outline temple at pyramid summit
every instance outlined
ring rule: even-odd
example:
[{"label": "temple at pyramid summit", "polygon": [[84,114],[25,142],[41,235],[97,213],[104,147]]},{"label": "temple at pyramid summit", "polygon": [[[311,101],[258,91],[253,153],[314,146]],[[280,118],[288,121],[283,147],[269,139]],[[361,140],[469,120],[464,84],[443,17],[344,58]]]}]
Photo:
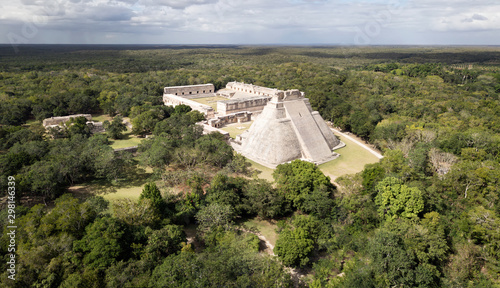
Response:
[{"label": "temple at pyramid summit", "polygon": [[238,152],[250,159],[265,166],[273,168],[280,164],[299,159],[319,164],[335,159],[340,155],[332,151],[345,146],[334,134],[317,111],[313,111],[309,102],[304,93],[298,90],[286,90],[286,91],[238,82],[229,82],[225,88],[215,91],[213,84],[207,84],[186,86],[166,87],[163,99],[166,105],[186,105],[205,114],[207,119],[202,125],[207,133],[214,131],[229,134],[221,129],[228,125],[240,125],[254,121],[248,129],[231,141],[232,147]]}]

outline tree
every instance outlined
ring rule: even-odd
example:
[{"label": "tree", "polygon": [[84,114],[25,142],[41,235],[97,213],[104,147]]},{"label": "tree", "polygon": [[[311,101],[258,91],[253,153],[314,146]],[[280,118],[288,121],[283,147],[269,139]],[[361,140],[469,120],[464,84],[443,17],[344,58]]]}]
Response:
[{"label": "tree", "polygon": [[127,261],[120,261],[110,266],[106,271],[105,280],[102,282],[105,283],[107,288],[137,287],[148,287],[148,284],[151,274],[150,268],[155,266],[156,263],[153,263],[149,261],[141,260],[130,259]]},{"label": "tree", "polygon": [[333,216],[332,214],[335,207],[335,202],[332,196],[331,190],[328,186],[324,185],[320,185],[320,186],[314,189],[304,200],[303,207],[303,211],[312,215],[317,216],[321,218],[329,218]]},{"label": "tree", "polygon": [[405,186],[400,179],[392,177],[388,177],[378,183],[376,187],[378,193],[375,199],[375,202],[378,206],[379,215],[388,219],[394,219],[398,217],[413,219],[417,219],[419,213],[423,211],[424,207],[424,200],[421,192],[418,188]]},{"label": "tree", "polygon": [[107,209],[108,203],[106,200],[101,197],[93,197],[82,203],[70,194],[64,194],[64,195],[55,200],[55,206],[42,220],[38,229],[45,235],[49,236],[55,233],[66,232],[78,238],[84,235],[84,229],[89,223],[93,222],[96,217]]},{"label": "tree", "polygon": [[92,134],[91,130],[92,130],[90,126],[92,124],[87,124],[87,120],[84,116],[80,116],[78,117],[72,118],[65,124],[68,128],[68,133],[69,131],[70,136],[79,135],[81,135],[85,137],[90,137],[91,133]]},{"label": "tree", "polygon": [[245,175],[249,175],[251,171],[248,169],[252,166],[250,162],[248,162],[246,158],[242,155],[238,153],[234,153],[233,159],[226,165],[226,167],[229,171],[233,173],[237,173]]},{"label": "tree", "polygon": [[144,135],[152,133],[155,128],[156,124],[163,119],[163,113],[155,110],[151,110],[144,112],[132,120],[133,129],[132,130],[134,134],[144,136]]},{"label": "tree", "polygon": [[103,127],[104,127],[106,131],[108,136],[113,139],[121,139],[123,136],[122,132],[126,131],[127,129],[126,125],[123,122],[123,117],[119,115],[115,117],[114,117],[111,123],[107,120],[103,122]]},{"label": "tree", "polygon": [[195,216],[199,224],[198,229],[203,233],[209,232],[209,231],[219,227],[227,231],[231,226],[233,222],[233,212],[231,206],[217,203],[213,203],[200,209],[200,210]]},{"label": "tree", "polygon": [[210,186],[207,190],[207,194],[206,199],[208,203],[218,203],[224,205],[229,205],[232,209],[236,216],[240,216],[246,212],[246,211],[243,201],[243,189],[248,181],[243,178],[235,178],[219,173],[213,178]]},{"label": "tree", "polygon": [[22,185],[30,187],[32,192],[39,195],[44,197],[44,199],[53,199],[57,197],[62,191],[65,185],[65,184],[59,169],[54,161],[39,161],[30,166],[23,179],[21,182]]},{"label": "tree", "polygon": [[115,115],[116,113],[115,102],[119,95],[116,91],[113,91],[103,90],[97,99],[99,102],[100,107],[106,114]]},{"label": "tree", "polygon": [[162,210],[164,203],[164,201],[160,191],[154,182],[146,183],[141,194],[139,198],[140,201],[144,199],[149,199],[151,200],[154,207],[160,211]]},{"label": "tree", "polygon": [[166,167],[173,161],[173,151],[175,148],[175,143],[171,140],[162,136],[157,136],[152,139],[147,139],[143,141],[139,145],[140,157],[140,161],[142,165],[152,167],[155,171],[159,172],[163,172]]},{"label": "tree", "polygon": [[191,107],[187,105],[182,104],[174,107],[174,113],[177,114],[185,114],[191,111],[192,109]]},{"label": "tree", "polygon": [[273,173],[273,176],[279,190],[292,204],[294,208],[305,211],[309,208],[304,206],[306,199],[311,196],[311,195],[315,189],[322,189],[327,192],[323,196],[327,194],[330,197],[335,188],[328,177],[323,174],[315,164],[299,160],[295,160],[290,163],[278,165],[276,169]]},{"label": "tree", "polygon": [[167,225],[159,230],[152,231],[148,230],[145,233],[149,235],[146,247],[144,249],[144,255],[145,256],[141,257],[147,261],[152,261],[156,263],[168,256],[177,252],[181,250],[182,246],[181,243],[186,242],[186,236],[182,227],[175,225]]},{"label": "tree", "polygon": [[255,235],[238,235],[233,232],[226,232],[219,240],[216,246],[210,247],[199,253],[185,252],[170,255],[164,259],[163,263],[155,268],[151,276],[149,287],[263,287],[294,287],[290,275],[286,273],[280,263],[266,255],[259,254],[254,248]]},{"label": "tree", "polygon": [[375,187],[378,182],[379,181],[383,179],[385,175],[385,171],[383,167],[378,163],[376,163],[372,164],[366,164],[361,174],[363,178],[362,184],[364,189],[367,193],[371,195],[376,194],[376,190]]},{"label": "tree", "polygon": [[249,181],[248,183],[244,188],[243,192],[248,212],[254,214],[256,214],[260,217],[265,219],[274,218],[278,216],[283,215],[290,211],[289,203],[285,199],[285,197],[274,188],[273,188],[271,183],[262,179]]},{"label": "tree", "polygon": [[372,266],[376,274],[380,280],[382,286],[387,287],[401,286],[404,287],[415,287],[415,270],[416,264],[412,256],[406,251],[402,239],[395,233],[380,229],[370,243],[370,254],[373,260]]},{"label": "tree", "polygon": [[119,199],[113,202],[113,208],[115,217],[120,220],[129,225],[134,226],[150,226],[154,227],[157,226],[161,218],[160,212],[154,205],[153,201],[150,199],[143,199],[140,201],[136,202],[130,199],[125,198],[123,199]]},{"label": "tree", "polygon": [[121,223],[116,219],[108,217],[97,219],[97,220],[87,227],[85,236],[80,240],[74,242],[73,250],[82,256],[84,265],[94,269],[104,269],[123,258],[127,246],[126,245],[125,236],[127,231],[126,226]]},{"label": "tree", "polygon": [[274,251],[282,263],[287,266],[298,266],[302,267],[308,264],[309,260],[308,256],[312,251],[314,247],[314,243],[309,234],[308,231],[300,227],[293,229],[287,228],[283,230],[280,234],[275,246]]},{"label": "tree", "polygon": [[222,134],[218,133],[212,133],[199,138],[196,142],[196,149],[200,152],[199,157],[201,161],[210,165],[221,168],[228,164],[233,158],[233,150],[230,145],[225,142]]}]

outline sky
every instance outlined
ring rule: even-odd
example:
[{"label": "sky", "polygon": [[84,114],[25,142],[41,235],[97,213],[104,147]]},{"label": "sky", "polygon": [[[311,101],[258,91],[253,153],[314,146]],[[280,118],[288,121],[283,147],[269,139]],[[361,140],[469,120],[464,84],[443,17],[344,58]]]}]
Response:
[{"label": "sky", "polygon": [[296,45],[319,44],[350,45],[500,45],[500,1],[495,0],[299,0],[0,0],[0,43],[7,44],[283,44]]}]

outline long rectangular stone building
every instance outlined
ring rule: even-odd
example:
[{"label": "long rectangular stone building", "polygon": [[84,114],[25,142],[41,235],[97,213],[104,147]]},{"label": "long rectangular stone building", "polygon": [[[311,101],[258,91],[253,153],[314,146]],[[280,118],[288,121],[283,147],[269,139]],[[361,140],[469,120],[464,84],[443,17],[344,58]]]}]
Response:
[{"label": "long rectangular stone building", "polygon": [[261,97],[245,98],[240,98],[231,100],[219,101],[217,103],[217,112],[223,115],[246,111],[252,112],[256,112],[260,113],[264,108],[271,97],[265,96],[259,96]]},{"label": "long rectangular stone building", "polygon": [[193,110],[196,110],[206,115],[207,119],[213,118],[215,116],[215,112],[213,108],[210,106],[185,98],[184,97],[171,94],[164,94],[163,97],[163,101],[165,105],[174,106],[174,107],[178,105],[186,105],[190,106]]},{"label": "long rectangular stone building", "polygon": [[210,106],[202,104],[190,99],[196,98],[209,97],[214,95],[215,91],[214,85],[209,83],[209,84],[190,85],[184,86],[179,86],[165,87],[164,90],[163,101],[165,105],[175,106],[180,105],[188,105],[193,109],[205,114],[208,119],[212,118],[216,115],[214,109]]},{"label": "long rectangular stone building", "polygon": [[45,127],[54,125],[58,125],[66,122],[72,119],[73,118],[80,117],[84,117],[89,121],[93,120],[91,114],[74,114],[76,115],[72,115],[56,117],[47,118],[43,120],[43,126]]},{"label": "long rectangular stone building", "polygon": [[212,94],[215,93],[215,89],[214,85],[209,83],[210,84],[189,85],[183,86],[179,86],[165,87],[164,90],[164,94],[168,94],[180,96],[198,95],[202,95],[206,94],[208,96],[207,97]]}]

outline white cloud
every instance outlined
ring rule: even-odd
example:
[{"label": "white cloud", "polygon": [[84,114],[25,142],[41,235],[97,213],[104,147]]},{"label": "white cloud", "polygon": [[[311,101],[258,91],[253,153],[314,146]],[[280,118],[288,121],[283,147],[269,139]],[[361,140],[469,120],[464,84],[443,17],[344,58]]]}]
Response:
[{"label": "white cloud", "polygon": [[[257,43],[297,43],[304,41],[319,43],[354,43],[360,32],[372,44],[420,43],[425,35],[429,35],[428,39],[455,39],[468,42],[467,37],[457,37],[456,32],[466,33],[470,31],[500,31],[500,4],[487,0],[458,0],[451,2],[447,0],[274,0],[91,0],[12,0],[4,4],[0,22],[3,31],[21,31],[20,23],[41,22],[45,25],[38,25],[38,36],[29,39],[40,39],[47,29],[53,34],[67,35],[75,31],[85,31],[86,39],[99,39],[97,41],[116,41],[122,43],[152,39],[157,43],[203,43],[217,41]],[[6,37],[4,32],[0,37],[0,42],[6,42]],[[441,37],[443,33],[449,33],[451,38]],[[491,39],[485,39],[484,43],[491,43]],[[105,33],[116,33],[111,36]]]},{"label": "white cloud", "polygon": [[141,4],[148,6],[167,6],[176,9],[184,9],[187,7],[195,5],[201,5],[215,3],[218,1],[216,0],[141,0]]}]

